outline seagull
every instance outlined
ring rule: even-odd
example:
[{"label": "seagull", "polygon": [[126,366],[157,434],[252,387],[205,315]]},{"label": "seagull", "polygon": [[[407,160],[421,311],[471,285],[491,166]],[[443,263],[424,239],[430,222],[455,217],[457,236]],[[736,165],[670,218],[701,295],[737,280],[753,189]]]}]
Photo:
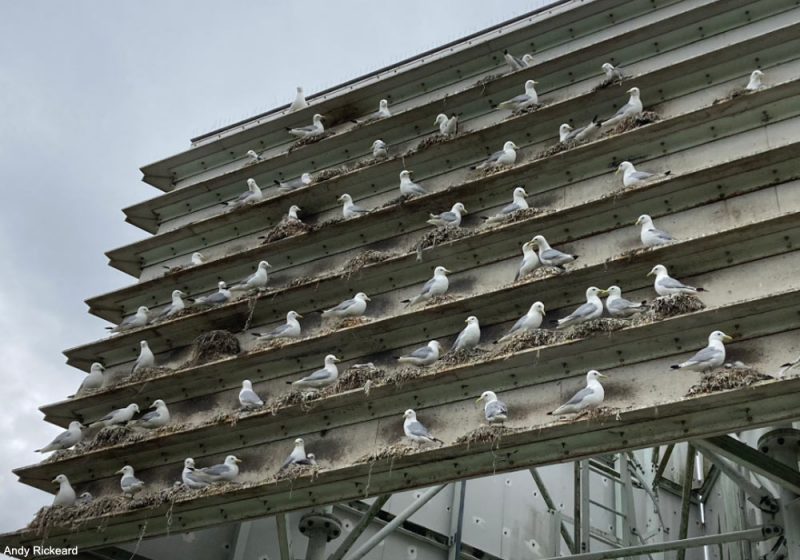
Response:
[{"label": "seagull", "polygon": [[286,314],[286,323],[275,328],[267,332],[263,333],[254,332],[253,335],[265,340],[269,340],[277,338],[299,338],[301,335],[301,327],[297,319],[304,317],[295,311],[291,310]]},{"label": "seagull", "polygon": [[94,428],[99,426],[104,427],[108,427],[116,425],[122,425],[131,421],[135,414],[140,412],[138,405],[134,403],[124,408],[116,409],[91,424],[90,427]]},{"label": "seagull", "polygon": [[198,252],[194,252],[191,256],[191,264],[192,266],[196,266],[204,264],[207,262],[205,257],[202,253]]},{"label": "seagull", "polygon": [[764,75],[762,71],[758,70],[754,70],[750,75],[749,81],[745,89],[748,91],[756,91],[761,89],[765,87],[762,81]]},{"label": "seagull", "polygon": [[560,125],[559,130],[559,141],[562,143],[573,142],[571,141],[580,142],[592,139],[600,133],[601,126],[596,115],[591,122],[585,126],[575,129],[570,125],[566,123]]},{"label": "seagull", "polygon": [[623,298],[620,287],[613,285],[606,290],[608,296],[605,302],[606,308],[611,316],[616,317],[629,317],[637,313],[642,312],[647,310],[646,302],[641,302],[635,303]]},{"label": "seagull", "polygon": [[259,262],[256,272],[251,275],[245,280],[231,287],[231,291],[261,290],[265,288],[268,282],[268,276],[267,269],[272,267],[265,259]]},{"label": "seagull", "polygon": [[399,173],[400,183],[400,191],[402,196],[406,197],[410,197],[428,194],[428,192],[420,185],[412,181],[410,177],[412,171],[404,170]]},{"label": "seagull", "polygon": [[282,465],[279,470],[280,472],[290,465],[312,465],[305,450],[303,438],[296,438],[294,444],[295,442],[294,448]]},{"label": "seagull", "polygon": [[513,71],[517,71],[525,68],[529,66],[529,62],[526,62],[526,57],[532,60],[532,56],[526,54],[521,58],[517,57],[513,55],[506,49],[504,52],[504,57],[506,62]]},{"label": "seagull", "polygon": [[135,373],[140,370],[147,368],[151,368],[155,366],[155,357],[146,340],[142,340],[140,343],[140,352],[132,367],[131,374]]},{"label": "seagull", "polygon": [[58,474],[51,482],[54,484],[59,484],[59,489],[53,501],[53,506],[71,506],[75,504],[76,500],[76,494],[69,481],[66,475],[62,474]]},{"label": "seagull", "polygon": [[317,460],[316,462],[315,454],[311,453],[307,453],[307,457],[309,465],[316,466],[318,465]]},{"label": "seagull", "polygon": [[260,162],[262,159],[255,151],[251,149],[246,152],[246,156],[247,155],[249,159],[248,163],[251,164]]},{"label": "seagull", "polygon": [[123,468],[116,472],[116,474],[122,474],[120,482],[120,486],[123,493],[129,497],[142,490],[144,486],[144,482],[135,477],[135,475],[133,467],[129,465],[125,465]]},{"label": "seagull", "polygon": [[358,292],[353,298],[345,300],[336,306],[323,311],[321,316],[324,318],[331,317],[335,318],[356,317],[364,315],[366,310],[367,304],[371,299],[363,292]]},{"label": "seagull", "polygon": [[279,190],[284,193],[293,191],[311,184],[312,180],[311,173],[305,172],[298,177],[285,181],[281,181],[276,179],[272,181],[277,185]]},{"label": "seagull", "polygon": [[725,362],[726,351],[723,342],[730,342],[733,338],[718,330],[712,332],[708,338],[708,345],[704,348],[696,353],[693,357],[683,363],[671,366],[671,369],[687,369],[700,372],[710,370],[721,366]]},{"label": "seagull", "polygon": [[497,423],[504,423],[507,419],[508,413],[508,409],[506,404],[498,399],[496,395],[493,391],[484,391],[476,401],[477,402],[484,401],[484,414],[486,419],[490,424]]},{"label": "seagull", "polygon": [[439,359],[441,351],[441,346],[439,342],[435,340],[432,340],[425,346],[418,348],[409,354],[404,356],[400,356],[397,360],[399,363],[406,364],[410,364],[416,366],[424,366],[431,365]]},{"label": "seagull", "polygon": [[529,195],[522,186],[516,186],[512,195],[512,202],[504,207],[502,209],[499,213],[489,217],[482,217],[488,225],[499,222],[506,218],[515,212],[530,208],[525,197]]},{"label": "seagull", "polygon": [[90,504],[94,499],[91,493],[87,491],[80,493],[75,503],[75,504],[81,506]]},{"label": "seagull", "polygon": [[119,325],[112,327],[105,327],[112,333],[117,333],[142,327],[146,326],[149,321],[149,310],[147,306],[140,306],[135,314],[124,319]]},{"label": "seagull", "polygon": [[47,445],[39,449],[35,450],[35,452],[44,453],[61,450],[68,449],[81,441],[82,437],[82,430],[84,427],[79,421],[70,421],[67,431],[64,431],[57,436]]},{"label": "seagull", "polygon": [[561,328],[570,326],[598,318],[603,314],[603,303],[600,297],[609,293],[596,287],[589,287],[586,291],[586,302],[580,306],[568,316],[557,321],[557,328]]},{"label": "seagull", "polygon": [[443,212],[439,214],[430,214],[430,218],[426,222],[435,226],[459,227],[461,223],[462,215],[467,214],[467,211],[462,203],[458,202],[452,206],[450,211]]},{"label": "seagull", "polygon": [[499,339],[499,342],[504,342],[510,339],[515,335],[525,332],[531,332],[541,327],[545,313],[545,309],[542,301],[535,301],[531,306],[526,314],[519,318],[509,331],[509,332]]},{"label": "seagull", "polygon": [[440,135],[447,137],[452,137],[456,135],[458,131],[458,116],[454,113],[449,117],[444,113],[439,113],[434,122],[434,126],[438,125]]},{"label": "seagull", "polygon": [[162,427],[168,424],[170,420],[170,413],[164,401],[160,399],[156,399],[153,403],[150,408],[155,410],[146,413],[142,417],[135,421],[135,425],[150,429],[154,429]]},{"label": "seagull", "polygon": [[184,468],[181,475],[182,482],[187,488],[194,489],[200,489],[209,485],[209,483],[201,478],[195,467],[195,463],[193,458],[186,458],[184,462]]},{"label": "seagull", "polygon": [[324,360],[324,367],[315,371],[299,380],[292,382],[287,382],[287,384],[291,384],[302,389],[302,388],[316,390],[326,387],[336,382],[338,378],[338,369],[335,363],[342,361],[332,354],[328,354]]},{"label": "seagull", "polygon": [[670,234],[662,230],[655,228],[652,218],[648,214],[644,214],[639,217],[635,223],[635,225],[641,225],[640,239],[643,245],[647,247],[654,247],[671,243],[675,240]]},{"label": "seagull", "polygon": [[534,80],[530,79],[525,82],[524,88],[526,93],[515,96],[512,98],[497,104],[495,108],[502,110],[519,111],[538,104],[538,95],[535,89],[535,85],[539,83]]},{"label": "seagull", "polygon": [[184,310],[186,307],[185,303],[182,298],[187,295],[178,289],[172,291],[171,296],[172,300],[170,305],[163,309],[159,315],[159,319],[167,319]]},{"label": "seagull", "polygon": [[246,182],[248,186],[248,190],[241,194],[234,200],[222,203],[223,205],[231,207],[235,209],[245,205],[252,204],[263,200],[263,194],[261,188],[259,187],[254,179],[250,178]]},{"label": "seagull", "polygon": [[602,126],[605,127],[616,125],[627,117],[638,115],[642,113],[643,107],[640,97],[640,91],[638,87],[634,87],[625,92],[630,94],[628,102],[619,109],[612,117],[602,122]]},{"label": "seagull", "polygon": [[506,141],[504,144],[503,149],[492,154],[485,160],[481,163],[471,167],[471,169],[478,170],[489,169],[507,165],[513,165],[516,161],[518,148],[514,142],[510,141]]},{"label": "seagull", "polygon": [[794,368],[800,363],[800,356],[793,361],[785,363],[780,366],[781,368],[778,373],[773,376],[779,379],[783,378]]},{"label": "seagull", "polygon": [[535,250],[536,244],[532,240],[524,243],[522,247],[523,253],[523,257],[522,259],[514,280],[515,282],[529,274],[542,265]]},{"label": "seagull", "polygon": [[467,324],[465,328],[459,333],[451,349],[452,352],[456,352],[464,350],[469,350],[477,347],[481,335],[479,322],[476,316],[469,316],[465,321]]},{"label": "seagull", "polygon": [[295,204],[290,207],[286,217],[286,222],[302,222],[298,215],[299,212],[301,212],[301,208]]},{"label": "seagull", "polygon": [[402,300],[410,306],[422,301],[426,301],[446,293],[449,287],[449,282],[447,274],[452,272],[442,266],[437,266],[434,270],[434,274],[432,278],[427,281],[418,295],[408,300]]},{"label": "seagull", "polygon": [[98,362],[93,362],[90,367],[90,371],[83,380],[75,395],[71,395],[67,398],[72,398],[84,391],[98,389],[102,387],[104,383],[104,379],[103,374],[105,370],[104,366]]},{"label": "seagull", "polygon": [[225,459],[223,463],[200,469],[196,469],[195,473],[197,477],[208,482],[221,482],[232,481],[238,476],[239,472],[238,464],[242,462],[239,458],[233,455],[229,455]]},{"label": "seagull", "polygon": [[601,405],[604,399],[604,390],[598,379],[608,377],[595,370],[591,370],[586,374],[587,386],[579,391],[568,401],[564,404],[548,414],[552,415],[573,414],[586,410],[596,408]]},{"label": "seagull", "polygon": [[[623,172],[623,185],[626,187],[635,186],[654,178],[662,176],[661,174],[657,174],[646,172],[636,170],[633,164],[627,161],[623,161],[619,165],[615,173]],[[663,174],[668,175],[669,173]]]},{"label": "seagull", "polygon": [[369,211],[355,204],[349,194],[346,193],[341,195],[338,199],[339,202],[343,202],[343,217],[346,219],[362,216],[368,213]]},{"label": "seagull", "polygon": [[378,139],[373,142],[372,147],[372,154],[373,158],[378,159],[388,159],[388,154],[387,145],[382,140]]},{"label": "seagull", "polygon": [[288,112],[294,112],[305,108],[309,106],[308,102],[306,100],[301,86],[296,86],[296,95],[294,99],[288,109]]},{"label": "seagull", "polygon": [[540,262],[544,265],[552,268],[556,268],[562,271],[564,265],[572,262],[578,258],[578,255],[567,254],[552,248],[547,241],[542,235],[536,235],[531,241],[539,250],[538,254]]},{"label": "seagull", "polygon": [[404,423],[403,428],[406,437],[417,444],[438,442],[443,445],[443,441],[433,436],[424,425],[417,420],[415,410],[409,409],[404,412]]},{"label": "seagull", "polygon": [[242,408],[246,410],[252,410],[260,407],[264,405],[263,400],[252,390],[252,384],[250,380],[243,380],[241,389],[239,395],[239,402]]},{"label": "seagull", "polygon": [[661,296],[684,294],[695,295],[699,292],[707,291],[704,289],[686,285],[670,277],[665,266],[659,264],[653,267],[647,276],[655,275],[654,288],[657,293]]},{"label": "seagull", "polygon": [[195,303],[201,305],[221,305],[227,303],[232,297],[231,291],[227,289],[227,285],[223,280],[218,283],[218,291],[212,294],[195,299]]},{"label": "seagull", "polygon": [[300,139],[310,138],[318,136],[323,134],[325,130],[322,121],[325,118],[319,114],[314,114],[312,118],[312,125],[306,126],[305,127],[291,128],[287,127],[286,130],[292,135]]},{"label": "seagull", "polygon": [[602,65],[602,69],[607,79],[611,81],[621,81],[624,79],[624,75],[619,67],[614,67],[611,63],[606,62]]},{"label": "seagull", "polygon": [[358,121],[358,124],[364,124],[375,121],[387,118],[393,116],[388,106],[388,101],[385,99],[381,99],[379,102],[379,106],[378,110],[370,114],[362,120]]}]

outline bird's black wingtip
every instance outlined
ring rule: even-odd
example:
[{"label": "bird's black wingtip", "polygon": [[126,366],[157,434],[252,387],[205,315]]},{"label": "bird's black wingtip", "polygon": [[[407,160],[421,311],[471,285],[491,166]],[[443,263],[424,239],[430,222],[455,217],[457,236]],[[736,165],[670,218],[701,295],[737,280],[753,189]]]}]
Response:
[{"label": "bird's black wingtip", "polygon": [[553,415],[553,411],[551,411],[549,412],[545,413],[548,415]]},{"label": "bird's black wingtip", "polygon": [[701,292],[708,292],[708,290],[704,288],[696,288],[696,291]]},{"label": "bird's black wingtip", "polygon": [[680,366],[678,365],[671,365],[670,368],[674,370],[680,369]]},{"label": "bird's black wingtip", "polygon": [[281,184],[279,180],[275,179],[273,181],[275,184],[280,186],[280,184]]},{"label": "bird's black wingtip", "polygon": [[291,385],[294,383],[290,381],[286,381],[285,383],[289,385]]},{"label": "bird's black wingtip", "polygon": [[666,176],[671,174],[671,170],[667,170],[669,171],[664,172],[665,177]]}]

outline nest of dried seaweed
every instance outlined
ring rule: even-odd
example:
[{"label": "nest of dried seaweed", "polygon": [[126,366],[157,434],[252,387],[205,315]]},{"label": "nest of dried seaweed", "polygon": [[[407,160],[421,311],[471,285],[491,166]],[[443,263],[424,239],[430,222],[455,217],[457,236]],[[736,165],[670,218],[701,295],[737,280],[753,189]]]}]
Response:
[{"label": "nest of dried seaweed", "polygon": [[468,448],[474,444],[483,444],[490,443],[492,448],[498,447],[499,443],[503,436],[522,431],[518,428],[510,428],[496,423],[491,425],[484,425],[463,435],[456,439],[455,444],[466,444]]},{"label": "nest of dried seaweed", "polygon": [[634,316],[632,320],[632,324],[636,325],[653,322],[662,319],[694,312],[705,309],[705,305],[698,297],[687,294],[677,294],[679,295],[663,296],[659,297],[649,302],[647,311]]},{"label": "nest of dried seaweed", "polygon": [[437,361],[434,365],[435,369],[440,369],[455,365],[458,365],[476,361],[486,356],[487,351],[477,347],[469,349],[448,352]]},{"label": "nest of dried seaweed", "polygon": [[117,380],[118,381],[111,386],[125,383],[140,382],[146,380],[162,376],[167,373],[172,371],[172,369],[165,366],[155,366],[153,367],[147,367],[138,369],[138,370],[130,375]]},{"label": "nest of dried seaweed", "polygon": [[241,350],[239,341],[233,334],[226,330],[214,330],[200,335],[193,340],[192,345],[192,356],[184,366],[191,366],[206,363],[224,357],[233,356],[239,354]]},{"label": "nest of dried seaweed", "polygon": [[554,344],[564,339],[564,333],[560,331],[543,329],[536,329],[531,331],[524,331],[516,334],[504,341],[498,342],[499,346],[493,353],[495,355],[505,355],[528,349]]},{"label": "nest of dried seaweed", "polygon": [[598,84],[598,85],[593,88],[592,92],[595,92],[599,90],[607,88],[613,85],[619,85],[623,83],[624,79],[612,78],[605,78],[605,79]]},{"label": "nest of dried seaweed", "polygon": [[474,86],[484,86],[490,82],[499,78],[503,76],[503,74],[491,74],[482,78],[475,82]]},{"label": "nest of dried seaweed", "polygon": [[386,202],[382,204],[379,208],[380,209],[391,207],[400,204],[415,197],[407,197],[401,195],[401,196],[393,198]]},{"label": "nest of dried seaweed", "polygon": [[483,225],[489,227],[505,224],[514,223],[528,219],[540,214],[544,211],[536,208],[527,208],[518,210],[506,215],[496,215],[489,218]]},{"label": "nest of dried seaweed", "polygon": [[464,238],[475,234],[471,231],[460,227],[452,227],[442,226],[426,232],[420,240],[416,244],[413,249],[419,256],[423,250],[434,247],[440,244]]},{"label": "nest of dried seaweed", "polygon": [[773,379],[771,376],[762,373],[750,367],[733,367],[731,368],[719,368],[707,373],[703,373],[700,381],[689,389],[685,396],[692,396],[739,388],[753,385],[761,381]]},{"label": "nest of dried seaweed", "polygon": [[458,136],[458,134],[451,136],[446,136],[437,132],[437,133],[427,136],[421,140],[418,144],[404,153],[401,157],[409,157],[434,145],[446,143],[452,140]]},{"label": "nest of dried seaweed", "polygon": [[328,396],[350,390],[364,387],[368,383],[372,383],[386,378],[386,370],[365,364],[350,367],[339,376],[335,384],[325,388],[322,392],[323,396]]},{"label": "nest of dried seaweed", "polygon": [[373,264],[379,263],[399,255],[395,252],[368,249],[349,259],[339,268],[339,273],[350,275],[364,267]]},{"label": "nest of dried seaweed", "polygon": [[399,442],[391,445],[384,446],[372,453],[365,455],[353,462],[356,464],[371,463],[383,460],[390,460],[416,452],[416,447],[404,442]]},{"label": "nest of dried seaweed", "polygon": [[77,530],[89,519],[97,517],[127,508],[129,500],[120,495],[114,496],[101,496],[86,504],[79,504],[72,506],[50,506],[41,508],[26,527],[38,535],[45,535],[50,528],[56,526],[65,527],[71,530]]},{"label": "nest of dried seaweed", "polygon": [[273,480],[277,482],[283,480],[295,480],[302,477],[308,476],[313,480],[317,475],[321,469],[318,465],[291,464],[280,470],[273,475]]},{"label": "nest of dried seaweed", "polygon": [[541,266],[540,267],[510,283],[509,286],[527,283],[536,280],[540,280],[549,277],[558,275],[561,273],[557,269],[549,267]]},{"label": "nest of dried seaweed", "polygon": [[161,318],[156,318],[152,323],[162,323],[175,320],[182,317],[193,314],[198,312],[197,308],[192,308],[192,306],[188,306],[178,311],[167,317]]},{"label": "nest of dried seaweed", "polygon": [[250,349],[247,353],[253,353],[280,348],[296,342],[301,338],[293,337],[279,337],[277,338],[273,338],[257,344]]},{"label": "nest of dried seaweed", "polygon": [[515,164],[507,164],[505,165],[498,165],[490,166],[480,169],[471,169],[470,172],[475,179],[481,178],[493,175],[512,168]]},{"label": "nest of dried seaweed", "polygon": [[573,340],[587,337],[595,333],[602,332],[612,332],[630,326],[630,322],[622,319],[607,317],[602,317],[591,320],[568,327],[563,332],[563,340]]},{"label": "nest of dried seaweed", "polygon": [[317,135],[304,137],[298,140],[288,148],[289,153],[303,146],[315,143],[320,141],[335,134],[331,130],[326,130],[322,133]]},{"label": "nest of dried seaweed", "polygon": [[533,160],[536,160],[546,158],[555,155],[564,151],[568,150],[577,145],[576,141],[560,142],[559,142],[537,153]]},{"label": "nest of dried seaweed", "polygon": [[742,87],[733,90],[724,97],[715,99],[712,102],[712,106],[720,103],[729,101],[733,99],[741,96],[750,93],[746,88]]},{"label": "nest of dried seaweed", "polygon": [[315,175],[315,180],[318,182],[330,179],[346,173],[350,171],[350,168],[346,165],[340,165],[342,166],[328,168],[323,170],[319,172]]},{"label": "nest of dried seaweed", "polygon": [[401,386],[409,381],[422,377],[431,373],[431,370],[427,369],[424,367],[402,367],[394,371],[384,379],[384,384],[389,384],[397,386]]},{"label": "nest of dried seaweed", "polygon": [[612,135],[624,132],[649,124],[660,121],[661,119],[660,115],[652,111],[644,111],[640,114],[627,117],[621,121],[605,133],[608,135]]},{"label": "nest of dried seaweed", "polygon": [[307,233],[313,231],[314,227],[299,220],[294,220],[284,219],[267,233],[264,237],[262,244],[266,244],[283,239],[285,238]]},{"label": "nest of dried seaweed", "polygon": [[321,392],[293,389],[288,392],[274,398],[268,403],[267,408],[273,416],[281,409],[299,404],[304,412],[313,408],[313,402],[322,398]]}]

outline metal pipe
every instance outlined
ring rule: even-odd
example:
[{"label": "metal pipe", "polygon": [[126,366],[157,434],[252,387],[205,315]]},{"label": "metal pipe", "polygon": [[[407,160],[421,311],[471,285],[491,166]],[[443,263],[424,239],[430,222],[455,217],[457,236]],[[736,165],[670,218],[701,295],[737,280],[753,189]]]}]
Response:
[{"label": "metal pipe", "polygon": [[[544,483],[536,468],[531,468],[529,470],[544,502],[549,511],[556,513],[557,509]],[[575,543],[564,522],[560,521],[559,525],[561,535],[570,553],[575,553]]]},{"label": "metal pipe", "polygon": [[584,551],[582,547],[583,542],[581,532],[581,516],[583,512],[581,510],[581,476],[580,461],[573,462],[574,468],[573,491],[573,504],[574,508],[573,523],[573,537],[575,545],[575,550],[579,550]]},{"label": "metal pipe", "polygon": [[[688,533],[689,513],[693,480],[694,467],[696,452],[694,447],[691,443],[687,443],[687,452],[682,484],[682,494],[681,511],[678,540],[677,542],[685,541]],[[677,556],[677,560],[685,560],[685,547],[680,547]]]},{"label": "metal pipe", "polygon": [[745,493],[749,502],[758,508],[768,513],[776,513],[779,509],[775,497],[767,490],[755,484],[748,478],[742,475],[734,464],[728,460],[718,455],[713,451],[703,442],[697,440],[696,444],[704,456],[720,469],[723,473],[736,483]]},{"label": "metal pipe", "polygon": [[461,558],[462,538],[463,528],[464,506],[466,490],[466,481],[455,482],[453,490],[453,499],[451,507],[451,522],[449,538],[448,560],[457,560]]},{"label": "metal pipe", "polygon": [[597,552],[549,558],[544,560],[603,560],[676,550],[681,550],[714,544],[745,540],[750,541],[760,541],[780,536],[783,531],[781,527],[774,525],[767,525],[751,529],[719,534],[638,546],[628,547]]},{"label": "metal pipe", "polygon": [[[798,467],[798,443],[800,443],[800,431],[788,427],[775,429],[761,436],[758,443],[759,448],[771,458],[796,471]],[[780,518],[786,531],[786,551],[788,560],[800,560],[800,507],[797,494],[785,486],[779,486],[779,496],[781,509]]]},{"label": "metal pipe", "polygon": [[582,552],[589,552],[591,540],[590,529],[590,481],[589,460],[582,460],[580,463],[580,490],[581,504],[580,508],[581,514],[580,522],[581,526],[580,532],[581,538],[580,544]]},{"label": "metal pipe", "polygon": [[280,560],[291,560],[291,549],[288,536],[288,530],[286,518],[286,513],[280,513],[275,516],[279,547],[280,556]]},{"label": "metal pipe", "polygon": [[332,555],[327,560],[341,560],[350,549],[355,542],[367,528],[375,517],[393,494],[385,494],[380,496],[375,500]]},{"label": "metal pipe", "polygon": [[360,560],[365,556],[389,534],[441,491],[447,484],[429,488],[429,489],[384,527],[369,539],[350,556],[349,555],[348,560]]}]

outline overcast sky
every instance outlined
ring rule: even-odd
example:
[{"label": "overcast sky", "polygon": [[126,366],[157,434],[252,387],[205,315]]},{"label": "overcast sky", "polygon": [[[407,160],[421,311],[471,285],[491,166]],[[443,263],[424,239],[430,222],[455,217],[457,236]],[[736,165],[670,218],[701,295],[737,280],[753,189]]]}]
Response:
[{"label": "overcast sky", "polygon": [[140,166],[188,148],[188,138],[290,101],[298,84],[310,94],[538,7],[543,0],[506,0],[492,4],[482,0],[405,0],[401,3],[307,1],[295,2],[179,0],[140,0],[136,2],[0,0],[0,190],[0,256],[3,284],[0,294],[0,375],[3,403],[0,424],[0,504],[15,504],[0,509],[0,532],[19,529],[52,497],[18,483],[10,469],[40,460],[32,450],[48,442],[59,430],[43,422],[37,408],[74,392],[82,374],[65,364],[61,350],[103,337],[105,322],[87,314],[84,298],[131,284],[134,279],[108,267],[104,251],[146,237],[147,233],[124,223],[121,208],[159,194],[141,181]]}]

